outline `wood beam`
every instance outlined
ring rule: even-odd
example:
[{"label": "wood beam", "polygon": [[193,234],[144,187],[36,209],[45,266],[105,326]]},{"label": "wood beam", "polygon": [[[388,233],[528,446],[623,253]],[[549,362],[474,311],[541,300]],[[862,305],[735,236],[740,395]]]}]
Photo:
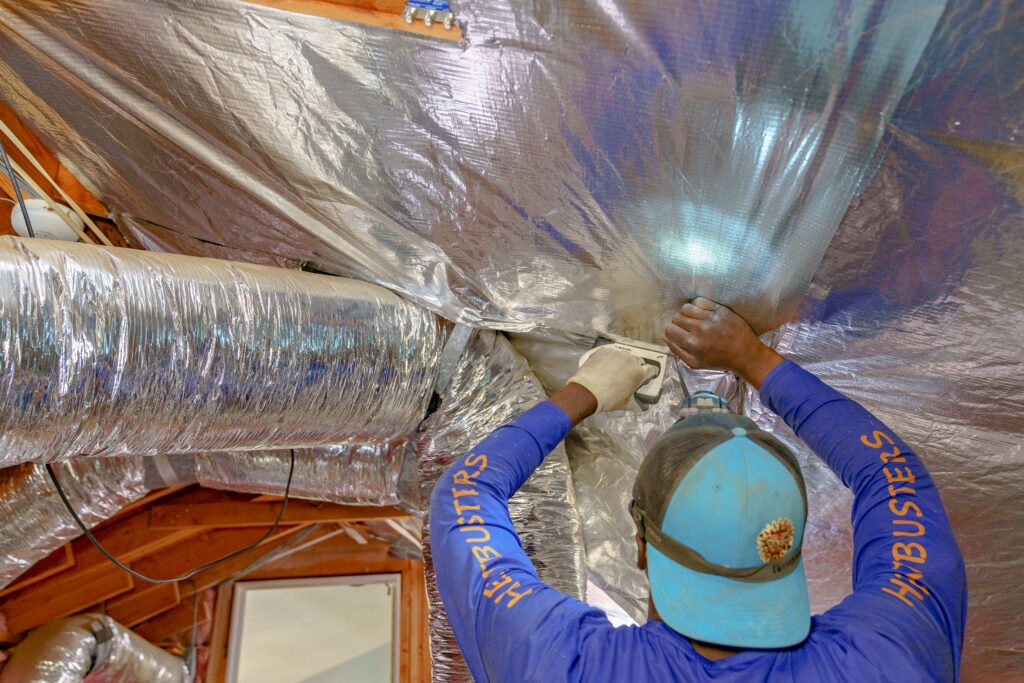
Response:
[{"label": "wood beam", "polygon": [[[53,575],[0,598],[0,608],[7,616],[9,629],[15,631],[27,630],[53,619],[72,614],[132,589],[135,584],[129,575],[109,562],[85,537],[71,543],[76,561],[75,567]],[[151,553],[158,552],[202,533],[202,529],[151,530],[147,527],[148,512],[142,511],[115,525],[97,530],[94,535],[106,549],[123,562],[130,563]]]},{"label": "wood beam", "polygon": [[8,630],[17,633],[24,632],[55,619],[78,613],[89,606],[129,591],[134,587],[134,580],[126,573],[119,571],[115,573],[95,573],[84,575],[76,574],[71,585],[59,592],[36,590],[31,590],[17,594],[6,600],[0,608],[6,616]]},{"label": "wood beam", "polygon": [[[139,624],[132,628],[134,632],[149,641],[158,644],[175,636],[191,631],[194,623],[192,618],[197,617],[197,623],[201,624],[210,620],[213,616],[208,600],[201,593],[183,598],[179,605]],[[195,600],[200,601],[197,609]]]},{"label": "wood beam", "polygon": [[173,608],[181,603],[180,583],[153,584],[139,581],[134,589],[96,607],[96,611],[104,612],[121,624],[130,628],[157,615]]},{"label": "wood beam", "polygon": [[[166,552],[141,558],[131,565],[134,570],[146,575],[161,578],[186,574],[205,564],[216,561],[257,541],[267,532],[266,528],[216,529],[211,530],[198,527],[194,531],[199,533],[177,544]],[[264,544],[272,543],[283,536],[295,532],[297,527],[280,527]],[[245,553],[237,558],[219,564],[210,569],[219,568],[223,569],[245,557]]]},{"label": "wood beam", "polygon": [[[0,119],[32,154],[44,169],[47,176],[55,181],[88,215],[107,216],[107,208],[91,194],[24,123],[19,119],[12,109],[0,100]],[[12,160],[22,166],[35,182],[45,189],[54,200],[59,201],[63,200],[42,173],[31,164],[28,159],[7,136],[3,136],[5,148]]]},{"label": "wood beam", "polygon": [[0,597],[24,588],[70,568],[75,565],[75,558],[70,544],[66,544],[60,548],[52,552],[48,556],[37,562],[33,566],[0,592]]},{"label": "wood beam", "polygon": [[[397,4],[382,2],[369,2],[357,0],[245,0],[250,3],[287,11],[360,24],[380,27],[405,32],[419,34],[456,42],[462,40],[461,30],[457,25],[447,30],[439,22],[428,26],[422,21],[418,20],[410,24],[400,16],[405,3],[395,11]],[[385,7],[388,11],[380,9]]]},{"label": "wood beam", "polygon": [[226,674],[227,652],[234,587],[233,581],[220,586],[217,591],[210,644],[210,656],[207,664],[205,680],[220,682],[224,681]]},{"label": "wood beam", "polygon": [[[259,526],[271,526],[279,514],[282,503],[271,502],[238,504],[233,502],[193,504],[158,504],[151,507],[149,524],[152,529],[161,529],[191,527],[216,528]],[[347,522],[404,518],[409,514],[390,506],[372,506],[340,505],[328,503],[314,504],[306,501],[294,500],[289,502],[281,524],[328,522]]]}]

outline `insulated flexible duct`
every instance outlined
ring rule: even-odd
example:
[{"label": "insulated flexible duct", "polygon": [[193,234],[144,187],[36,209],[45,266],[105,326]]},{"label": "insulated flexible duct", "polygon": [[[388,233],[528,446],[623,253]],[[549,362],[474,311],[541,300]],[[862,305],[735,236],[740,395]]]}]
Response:
[{"label": "insulated flexible duct", "polygon": [[[347,504],[395,505],[400,502],[398,485],[405,442],[398,444],[349,444],[295,450],[295,464],[290,491],[295,497]],[[290,464],[290,451],[269,450],[243,453],[217,453],[196,455],[196,476],[199,484],[207,488],[274,495],[284,495]]]},{"label": "insulated flexible duct", "polygon": [[99,683],[184,683],[190,679],[184,662],[146,641],[109,617],[98,614],[85,614],[51,622],[34,630],[14,649],[10,659],[0,672],[0,683],[77,683],[87,680]]},{"label": "insulated flexible duct", "polygon": [[[435,483],[444,470],[493,430],[509,421],[546,396],[523,357],[514,350],[505,336],[484,330],[474,333],[458,362],[439,409],[422,424],[413,444],[419,465],[421,505],[428,500]],[[565,448],[559,445],[509,501],[510,515],[516,530],[541,579],[566,594],[583,600],[586,577],[582,535]],[[453,683],[472,680],[444,612],[437,589],[430,550],[429,524],[423,524],[425,570],[428,592],[433,681]]]},{"label": "insulated flexible duct", "polygon": [[[80,530],[67,512],[43,466],[35,463],[25,463],[0,470],[0,551],[0,588],[5,587],[35,563],[80,534]],[[71,503],[87,525],[92,526],[108,518],[129,503],[142,497],[148,490],[144,478],[144,468],[140,458],[117,457],[113,458],[78,458],[56,465],[57,474]]]},{"label": "insulated flexible duct", "polygon": [[436,316],[379,287],[333,277],[223,261],[10,237],[0,239],[0,344],[6,359],[0,373],[0,464],[59,459],[73,455],[152,454],[210,450],[246,450],[388,440],[409,433],[423,417],[433,383],[443,338]]}]

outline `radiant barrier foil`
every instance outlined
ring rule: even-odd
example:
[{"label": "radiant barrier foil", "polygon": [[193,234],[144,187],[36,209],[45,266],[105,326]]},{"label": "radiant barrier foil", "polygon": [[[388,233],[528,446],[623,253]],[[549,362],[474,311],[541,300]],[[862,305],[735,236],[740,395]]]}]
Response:
[{"label": "radiant barrier foil", "polygon": [[[546,397],[523,357],[518,354],[503,335],[483,330],[474,333],[458,362],[439,409],[422,424],[413,442],[420,473],[420,506],[427,506],[434,484],[447,467],[461,457],[492,431]],[[536,567],[540,578],[564,593],[583,600],[586,580],[582,533],[564,447],[558,446],[509,501],[510,516],[524,548]],[[437,589],[430,549],[429,523],[423,523],[424,559],[428,593],[433,680],[451,682],[472,680],[446,617]]]},{"label": "radiant barrier foil", "polygon": [[[667,2],[498,2],[455,5],[467,41],[460,45],[225,1],[191,5],[100,0],[57,3],[0,1],[0,98],[9,103],[114,212],[130,237],[155,248],[278,263],[304,263],[385,283],[452,317],[510,329],[540,326],[566,331],[612,331],[652,341],[681,298],[699,292],[729,303],[763,328],[784,321],[817,270],[795,324],[773,339],[783,350],[890,422],[919,452],[939,485],[966,558],[970,591],[962,681],[1008,680],[1022,671],[1024,536],[1024,378],[1021,374],[1022,129],[1024,125],[1024,7],[1010,0],[961,0],[944,9],[934,2]],[[816,609],[825,609],[849,589],[849,494],[802,450],[812,507],[804,553]],[[629,564],[633,550],[611,529],[608,562]],[[603,493],[588,503],[579,489],[581,510],[618,509],[615,493]],[[604,584],[640,590],[627,575],[598,567]],[[763,215],[786,218],[750,229],[726,218]],[[748,390],[745,410],[771,429]],[[811,205],[822,208],[821,235],[812,230]],[[846,214],[819,266],[821,252],[842,212]],[[620,439],[610,427],[601,438],[611,445]],[[887,121],[881,145],[869,142]]]},{"label": "radiant barrier foil", "polygon": [[763,329],[790,317],[860,181],[873,165],[881,136],[943,8],[943,0],[750,3],[746,1],[468,2],[454,6],[468,40],[455,43],[228,0],[201,3],[82,0],[72,3],[0,2],[0,96],[23,115],[113,211],[143,218],[130,228],[142,242],[202,244],[315,264],[318,268],[386,284],[454,320],[507,329],[543,327],[583,333],[610,332],[651,339],[680,300],[701,293],[733,305]]},{"label": "radiant barrier foil", "polygon": [[184,661],[149,643],[109,617],[99,614],[84,614],[48,623],[32,631],[13,651],[10,659],[0,671],[0,683],[78,683],[85,681],[100,683],[187,683],[191,678]]},{"label": "radiant barrier foil", "polygon": [[[346,504],[395,505],[400,502],[399,485],[405,442],[394,444],[346,444],[309,449],[296,449],[290,492],[294,497]],[[209,488],[283,496],[285,492],[292,455],[286,449],[237,453],[212,453],[196,455],[196,476],[200,485]]]},{"label": "radiant barrier foil", "polygon": [[208,450],[242,450],[323,445],[349,440],[389,440],[412,431],[424,414],[443,340],[436,316],[379,287],[341,278],[207,259],[8,237],[0,239],[0,346],[6,350],[0,385],[0,463],[54,460],[74,455],[155,454]]},{"label": "radiant barrier foil", "polygon": [[[58,496],[44,466],[36,463],[26,463],[0,470],[0,551],[0,588],[5,587],[34,564],[82,533]],[[112,458],[78,458],[55,465],[55,472],[72,506],[88,526],[93,526],[115,514],[124,506],[144,496],[150,489],[146,486],[142,462],[137,458],[116,457]]]}]

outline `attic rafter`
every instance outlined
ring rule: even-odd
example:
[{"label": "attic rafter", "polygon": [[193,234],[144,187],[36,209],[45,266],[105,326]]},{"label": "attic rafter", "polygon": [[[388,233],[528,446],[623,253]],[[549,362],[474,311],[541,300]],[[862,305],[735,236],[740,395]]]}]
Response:
[{"label": "attic rafter", "polygon": [[400,15],[405,7],[405,2],[393,0],[244,0],[252,4],[260,5],[286,11],[395,30],[410,33],[414,33],[457,42],[462,40],[461,29],[456,25],[447,30],[437,21],[428,27],[423,21],[417,20],[410,24]]},{"label": "attic rafter", "polygon": [[[153,505],[150,510],[150,527],[154,529],[266,526],[273,524],[280,511],[282,503],[271,502],[238,504],[234,502],[211,502],[195,504],[170,503]],[[390,506],[358,506],[327,503],[317,504],[301,501],[290,501],[281,524],[325,522],[347,522],[404,518],[409,514]]]}]

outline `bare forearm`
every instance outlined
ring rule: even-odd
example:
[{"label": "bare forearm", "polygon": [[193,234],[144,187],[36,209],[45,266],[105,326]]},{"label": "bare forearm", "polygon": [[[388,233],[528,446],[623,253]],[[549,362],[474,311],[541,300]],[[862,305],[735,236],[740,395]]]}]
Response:
[{"label": "bare forearm", "polygon": [[737,359],[736,363],[732,370],[759,391],[764,379],[774,368],[784,361],[784,357],[769,347],[759,342],[757,346],[752,348],[749,352],[742,357]]},{"label": "bare forearm", "polygon": [[592,393],[582,386],[571,381],[551,396],[548,400],[563,410],[570,419],[574,428],[581,421],[596,412],[597,406],[597,400]]}]

